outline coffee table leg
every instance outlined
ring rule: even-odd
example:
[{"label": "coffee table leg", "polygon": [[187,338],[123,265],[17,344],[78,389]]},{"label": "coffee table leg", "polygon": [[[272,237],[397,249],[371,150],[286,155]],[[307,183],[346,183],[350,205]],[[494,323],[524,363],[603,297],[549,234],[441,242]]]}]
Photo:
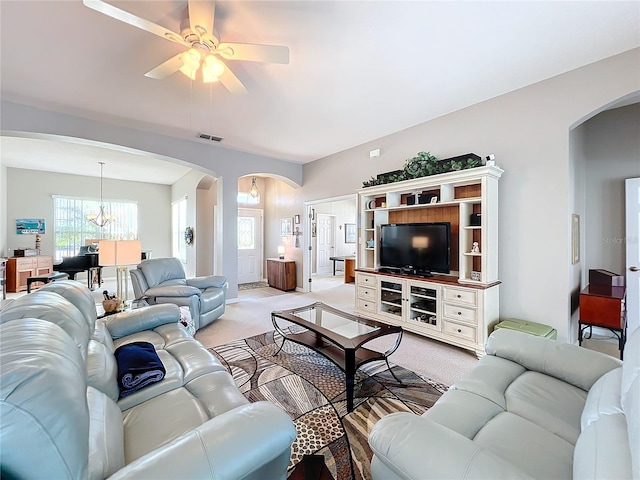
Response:
[{"label": "coffee table leg", "polygon": [[346,384],[347,406],[347,412],[351,412],[353,410],[354,396],[354,388],[355,366],[355,349],[349,349],[345,351],[345,366]]}]

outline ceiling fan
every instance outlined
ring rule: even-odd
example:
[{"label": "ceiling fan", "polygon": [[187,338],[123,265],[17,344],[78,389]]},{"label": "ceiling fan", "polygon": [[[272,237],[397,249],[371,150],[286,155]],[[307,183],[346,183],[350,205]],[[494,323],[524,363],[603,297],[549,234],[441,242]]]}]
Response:
[{"label": "ceiling fan", "polygon": [[232,94],[238,95],[246,93],[246,88],[226,64],[222,60],[237,60],[284,64],[289,64],[289,48],[284,46],[230,43],[221,43],[214,32],[215,2],[208,0],[188,0],[188,17],[182,21],[179,34],[100,0],[82,0],[85,6],[121,21],[186,47],[189,49],[178,54],[146,73],[145,76],[156,79],[163,79],[179,70],[193,81],[201,76],[203,83],[220,81]]}]

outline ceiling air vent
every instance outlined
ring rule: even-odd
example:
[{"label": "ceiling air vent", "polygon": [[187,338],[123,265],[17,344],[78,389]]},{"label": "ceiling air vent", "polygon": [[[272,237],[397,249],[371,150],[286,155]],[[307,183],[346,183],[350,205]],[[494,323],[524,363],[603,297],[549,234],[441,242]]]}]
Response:
[{"label": "ceiling air vent", "polygon": [[204,133],[199,133],[198,135],[198,139],[199,138],[216,142],[220,142],[222,139],[222,137],[220,137]]}]

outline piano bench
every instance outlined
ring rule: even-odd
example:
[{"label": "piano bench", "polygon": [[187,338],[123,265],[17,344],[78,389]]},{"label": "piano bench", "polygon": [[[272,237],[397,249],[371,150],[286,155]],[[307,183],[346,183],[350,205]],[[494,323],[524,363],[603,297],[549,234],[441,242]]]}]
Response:
[{"label": "piano bench", "polygon": [[45,284],[56,280],[67,279],[69,278],[68,274],[60,272],[53,272],[51,273],[27,278],[27,293],[31,293],[31,284],[35,282],[41,282]]}]

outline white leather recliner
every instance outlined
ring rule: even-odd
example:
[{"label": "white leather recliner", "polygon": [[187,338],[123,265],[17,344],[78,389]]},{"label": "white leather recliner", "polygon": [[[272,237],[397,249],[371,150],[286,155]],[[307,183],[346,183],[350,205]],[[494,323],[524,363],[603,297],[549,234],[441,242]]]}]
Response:
[{"label": "white leather recliner", "polygon": [[130,271],[131,279],[136,301],[143,300],[150,304],[172,303],[181,306],[188,306],[197,330],[206,326],[222,315],[225,310],[227,279],[223,276],[205,276],[186,278],[185,270],[179,259],[171,257],[165,258],[153,258],[142,261],[136,268]]},{"label": "white leather recliner", "polygon": [[[75,281],[68,280],[51,283],[31,294],[18,298],[0,311],[0,471],[2,478],[120,479],[127,478],[252,479],[285,479],[290,456],[290,447],[297,433],[292,421],[283,410],[267,402],[249,403],[224,367],[201,343],[189,336],[179,321],[179,307],[169,304],[146,307],[97,320],[92,296],[87,287]],[[152,342],[166,370],[164,379],[120,399],[117,381],[117,365],[113,352],[118,346],[135,341]]]}]

